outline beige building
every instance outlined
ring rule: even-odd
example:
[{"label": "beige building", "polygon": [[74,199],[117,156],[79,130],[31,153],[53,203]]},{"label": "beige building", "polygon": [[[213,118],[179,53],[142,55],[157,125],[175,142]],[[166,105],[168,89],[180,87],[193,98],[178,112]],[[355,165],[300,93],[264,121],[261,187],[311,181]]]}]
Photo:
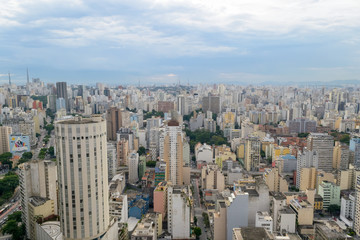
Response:
[{"label": "beige building", "polygon": [[312,225],[313,223],[314,211],[314,207],[307,201],[300,201],[297,199],[292,199],[290,202],[290,208],[295,211],[298,225]]},{"label": "beige building", "polygon": [[245,150],[244,166],[245,170],[249,171],[253,171],[258,169],[260,162],[260,141],[258,137],[255,137],[251,136],[246,139]]},{"label": "beige building", "polygon": [[174,120],[170,120],[167,124],[165,129],[164,144],[164,160],[166,163],[165,180],[170,182],[174,185],[183,185],[183,144],[182,129],[178,121]]},{"label": "beige building", "polygon": [[12,132],[12,128],[10,127],[4,126],[0,126],[0,154],[2,154],[6,152],[10,152],[10,148],[9,137]]},{"label": "beige building", "polygon": [[337,182],[340,187],[340,191],[341,190],[355,189],[357,176],[360,176],[360,170],[357,170],[351,165],[350,164],[349,169],[345,170],[341,170],[338,174]]},{"label": "beige building", "polygon": [[61,227],[64,239],[91,239],[103,237],[105,239],[112,239],[108,234],[113,233],[113,226],[116,225],[112,220],[110,224],[109,207],[108,174],[107,157],[106,130],[106,121],[97,114],[90,118],[83,118],[77,115],[75,118],[56,122],[55,126],[59,183],[59,208]]},{"label": "beige building", "polygon": [[52,161],[45,161],[32,161],[19,165],[19,177],[21,197],[22,215],[22,219],[26,229],[27,237],[31,239],[30,233],[34,231],[30,225],[31,220],[28,218],[29,214],[29,210],[28,205],[30,197],[40,197],[49,199],[53,201],[54,209],[54,213],[57,214],[58,213],[57,204],[57,170],[56,163]]},{"label": "beige building", "polygon": [[349,148],[348,146],[337,141],[335,144],[333,154],[333,169],[344,170],[348,169],[349,163],[349,159],[350,157]]},{"label": "beige building", "polygon": [[30,238],[31,240],[35,240],[37,239],[36,226],[37,222],[41,220],[41,222],[48,217],[50,217],[55,214],[54,201],[47,198],[37,197],[31,197],[29,198],[28,209],[28,215],[30,230]]},{"label": "beige building", "polygon": [[225,202],[223,201],[218,201],[217,204],[215,213],[213,215],[213,222],[214,220],[213,229],[213,233],[214,239],[224,240],[228,238],[226,238],[227,230],[227,207]]},{"label": "beige building", "polygon": [[265,181],[269,188],[269,191],[282,192],[287,192],[289,189],[288,183],[284,177],[280,175],[279,170],[278,168],[274,168],[270,169],[267,169],[265,172]]},{"label": "beige building", "polygon": [[354,224],[353,228],[357,235],[360,235],[360,176],[358,176],[356,180],[356,186],[355,205],[355,209]]},{"label": "beige building", "polygon": [[301,169],[300,178],[300,186],[299,190],[301,191],[305,191],[307,189],[315,189],[316,187],[316,168],[303,168]]},{"label": "beige building", "polygon": [[202,180],[202,185],[203,189],[215,189],[221,192],[225,189],[225,178],[220,168],[215,164],[210,164],[202,167],[202,172],[201,176]]},{"label": "beige building", "polygon": [[107,110],[106,114],[106,118],[107,124],[106,123],[107,129],[107,139],[109,140],[113,140],[113,141],[117,140],[117,131],[123,126],[122,121],[122,110],[116,107],[111,107]]},{"label": "beige building", "polygon": [[162,217],[160,213],[147,213],[137,225],[131,236],[131,240],[141,240],[145,239],[150,240],[156,240],[158,236],[162,233]]}]

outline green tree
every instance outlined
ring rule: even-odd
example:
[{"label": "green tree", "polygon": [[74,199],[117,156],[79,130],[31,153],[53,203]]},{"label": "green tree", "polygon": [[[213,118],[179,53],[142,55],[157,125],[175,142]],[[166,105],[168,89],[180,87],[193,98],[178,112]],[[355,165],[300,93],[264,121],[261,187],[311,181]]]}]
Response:
[{"label": "green tree", "polygon": [[36,136],[37,138],[41,136],[41,134],[37,133],[36,132]]},{"label": "green tree", "polygon": [[335,204],[330,204],[332,205],[329,205],[328,209],[329,213],[331,213],[333,215],[338,215],[340,212],[340,206]]},{"label": "green tree", "polygon": [[261,150],[260,153],[261,157],[264,158],[265,158],[266,154],[265,155],[265,151]]},{"label": "green tree", "polygon": [[194,216],[194,224],[197,225],[197,218],[198,217]]},{"label": "green tree", "polygon": [[349,145],[350,141],[350,135],[349,134],[345,134],[340,137],[340,142],[345,143]]},{"label": "green tree", "polygon": [[22,154],[22,158],[29,160],[32,159],[33,155],[32,152],[26,152]]},{"label": "green tree", "polygon": [[156,161],[147,161],[146,164],[147,167],[155,167],[156,165]]},{"label": "green tree", "polygon": [[140,146],[138,151],[136,152],[140,155],[139,156],[147,154],[146,153],[146,149],[142,146]]},{"label": "green tree", "polygon": [[202,233],[201,228],[199,227],[195,227],[194,226],[193,231],[196,236],[196,239],[200,239],[199,238]]},{"label": "green tree", "polygon": [[22,220],[22,215],[21,211],[17,211],[12,214],[8,216],[8,220],[15,220],[17,222],[21,222]]},{"label": "green tree", "polygon": [[50,156],[54,156],[54,147],[52,146],[50,147],[49,147],[47,152]]},{"label": "green tree", "polygon": [[48,135],[51,135],[52,130],[54,130],[54,125],[52,124],[47,124],[45,127],[45,128],[47,131]]}]

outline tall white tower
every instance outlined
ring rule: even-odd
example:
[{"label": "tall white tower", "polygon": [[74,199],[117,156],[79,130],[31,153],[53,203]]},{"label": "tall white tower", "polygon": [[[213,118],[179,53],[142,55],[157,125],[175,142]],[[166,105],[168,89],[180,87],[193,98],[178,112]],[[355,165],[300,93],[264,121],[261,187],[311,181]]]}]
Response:
[{"label": "tall white tower", "polygon": [[59,208],[61,228],[64,239],[92,239],[103,238],[108,230],[110,225],[108,195],[108,171],[106,133],[106,121],[99,116],[94,116],[90,118],[75,117],[74,119],[58,121],[55,127],[57,145],[58,176],[59,186]]}]

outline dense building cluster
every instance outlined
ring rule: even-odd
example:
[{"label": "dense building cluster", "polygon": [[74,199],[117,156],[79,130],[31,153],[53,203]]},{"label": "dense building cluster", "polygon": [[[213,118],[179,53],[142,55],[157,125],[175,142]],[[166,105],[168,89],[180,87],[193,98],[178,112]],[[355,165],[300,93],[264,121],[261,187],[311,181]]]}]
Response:
[{"label": "dense building cluster", "polygon": [[196,239],[340,239],[351,239],[360,233],[360,90],[359,86],[322,87],[208,85],[186,86],[108,86],[102,83],[91,86],[65,83],[46,84],[39,79],[34,79],[23,86],[8,83],[0,87],[0,170],[4,173],[15,170],[19,177],[19,188],[6,204],[8,211],[0,214],[1,224],[8,224],[5,218],[19,208],[27,239]]}]

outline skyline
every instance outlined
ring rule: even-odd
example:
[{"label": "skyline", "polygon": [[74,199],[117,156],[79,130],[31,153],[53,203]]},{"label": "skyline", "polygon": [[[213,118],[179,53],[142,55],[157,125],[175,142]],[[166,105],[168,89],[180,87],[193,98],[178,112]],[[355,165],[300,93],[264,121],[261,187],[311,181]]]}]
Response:
[{"label": "skyline", "polygon": [[118,2],[110,0],[99,3],[95,1],[28,1],[7,1],[0,10],[0,80],[0,84],[8,83],[8,72],[10,72],[13,83],[22,84],[26,82],[26,69],[29,68],[30,78],[38,78],[46,82],[62,81],[94,84],[98,82],[121,85],[136,84],[173,84],[179,81],[183,84],[212,83],[233,84],[271,82],[302,82],[348,80],[360,80],[359,58],[360,54],[360,39],[357,34],[360,27],[359,2],[355,0],[339,1],[291,1],[275,0],[270,3],[263,1],[188,1],[124,1]]}]

